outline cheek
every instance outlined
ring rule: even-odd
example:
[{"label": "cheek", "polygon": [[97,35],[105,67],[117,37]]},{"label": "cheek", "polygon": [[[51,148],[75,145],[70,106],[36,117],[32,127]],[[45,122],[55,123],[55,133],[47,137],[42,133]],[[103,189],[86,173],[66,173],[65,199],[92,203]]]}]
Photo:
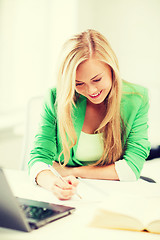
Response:
[{"label": "cheek", "polygon": [[81,92],[82,94],[84,90],[82,89],[84,88],[75,87],[76,92],[81,94]]},{"label": "cheek", "polygon": [[110,79],[111,80],[107,80],[104,85],[105,89],[110,90],[112,86],[112,80]]}]

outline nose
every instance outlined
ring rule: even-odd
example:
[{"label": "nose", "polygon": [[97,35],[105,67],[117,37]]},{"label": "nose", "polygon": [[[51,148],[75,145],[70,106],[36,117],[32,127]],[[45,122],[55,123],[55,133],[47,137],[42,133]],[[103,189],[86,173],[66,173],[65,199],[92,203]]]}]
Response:
[{"label": "nose", "polygon": [[90,84],[86,86],[87,88],[87,94],[91,95],[96,93],[97,91],[96,85],[95,87],[93,84]]}]

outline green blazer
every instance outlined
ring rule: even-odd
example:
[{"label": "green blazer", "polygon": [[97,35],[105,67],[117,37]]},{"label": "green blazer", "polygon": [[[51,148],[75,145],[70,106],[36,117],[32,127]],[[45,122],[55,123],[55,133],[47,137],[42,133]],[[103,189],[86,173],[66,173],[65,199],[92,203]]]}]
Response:
[{"label": "green blazer", "polygon": [[[124,146],[125,150],[122,159],[126,160],[127,163],[131,168],[135,174],[137,179],[138,179],[144,163],[149,154],[150,148],[150,144],[148,140],[148,127],[147,123],[148,119],[148,111],[149,105],[148,96],[148,92],[146,88],[134,84],[123,82],[122,89],[122,96],[120,109],[122,118],[126,127],[125,131],[126,133],[124,139]],[[36,136],[35,135],[34,147],[31,152],[31,156],[30,160],[28,164],[29,170],[35,162],[41,161],[47,164],[52,164],[53,161],[58,161],[58,157],[62,150],[57,117],[55,104],[56,96],[56,89],[50,89],[45,99],[38,132]],[[69,163],[66,165],[71,166],[83,166],[84,164],[75,158],[77,147],[85,116],[86,107],[87,99],[81,95],[78,100],[74,109],[72,117],[73,118],[73,122],[77,136],[77,142],[75,146],[71,149]],[[63,160],[63,156],[62,154],[61,160]]]}]

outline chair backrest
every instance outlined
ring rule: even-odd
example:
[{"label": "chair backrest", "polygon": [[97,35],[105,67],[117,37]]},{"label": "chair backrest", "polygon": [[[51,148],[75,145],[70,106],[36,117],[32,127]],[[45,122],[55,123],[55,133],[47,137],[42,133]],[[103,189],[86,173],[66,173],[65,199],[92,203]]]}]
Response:
[{"label": "chair backrest", "polygon": [[35,96],[37,97],[32,97],[29,101],[27,105],[25,124],[24,143],[22,155],[21,166],[20,165],[21,170],[27,170],[27,166],[30,156],[30,152],[33,146],[34,138],[37,131],[40,119],[40,116],[42,108],[43,100],[43,96]]},{"label": "chair backrest", "polygon": [[160,145],[160,113],[159,108],[160,100],[159,87],[157,86],[152,85],[151,87],[150,85],[149,92],[150,103],[149,114],[149,139],[151,143],[151,146],[156,146]]}]

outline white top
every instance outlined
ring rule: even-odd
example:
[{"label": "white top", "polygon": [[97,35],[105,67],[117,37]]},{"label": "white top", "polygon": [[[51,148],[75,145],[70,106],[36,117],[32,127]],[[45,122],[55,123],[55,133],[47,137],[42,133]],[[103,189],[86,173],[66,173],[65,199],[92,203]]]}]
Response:
[{"label": "white top", "polygon": [[[89,134],[82,132],[81,132],[78,144],[76,153],[76,157],[79,161],[84,162],[92,162],[92,163],[98,160],[99,160],[102,155],[104,147],[103,144],[102,133],[98,134]],[[136,181],[136,177],[134,173],[125,160],[124,159],[115,162],[115,168],[118,175],[120,181]],[[48,165],[42,162],[36,162],[32,167],[30,172],[30,176],[33,182],[35,182],[36,177],[38,173],[46,169],[49,169]]]},{"label": "white top", "polygon": [[89,134],[82,132],[81,133],[79,139],[79,140],[76,152],[76,159],[83,162],[94,162],[100,159],[103,153],[104,148],[103,141],[103,135],[102,133],[98,134]]}]

